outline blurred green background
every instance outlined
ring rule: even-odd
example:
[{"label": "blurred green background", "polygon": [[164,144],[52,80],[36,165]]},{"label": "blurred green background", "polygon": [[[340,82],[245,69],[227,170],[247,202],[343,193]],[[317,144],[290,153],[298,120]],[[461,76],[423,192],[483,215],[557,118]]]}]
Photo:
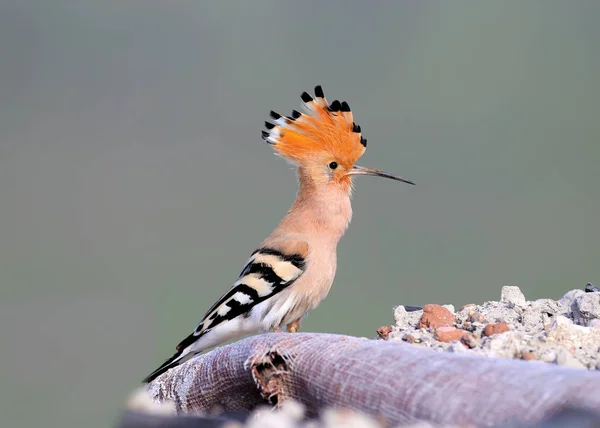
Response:
[{"label": "blurred green background", "polygon": [[112,424],[129,391],[164,359],[235,279],[244,261],[292,204],[296,191],[295,174],[259,138],[270,109],[287,113],[300,106],[300,93],[321,83],[329,99],[347,99],[370,144],[361,164],[398,173],[416,181],[416,187],[374,178],[357,178],[353,222],[339,246],[338,276],[329,297],[306,319],[303,330],[374,336],[376,328],[393,320],[392,307],[398,304],[452,303],[456,305],[498,299],[502,284],[519,284],[528,298],[559,297],[566,291],[600,279],[600,2],[596,1],[290,1],[216,2],[15,0],[0,2],[0,411],[5,426],[102,427]]}]

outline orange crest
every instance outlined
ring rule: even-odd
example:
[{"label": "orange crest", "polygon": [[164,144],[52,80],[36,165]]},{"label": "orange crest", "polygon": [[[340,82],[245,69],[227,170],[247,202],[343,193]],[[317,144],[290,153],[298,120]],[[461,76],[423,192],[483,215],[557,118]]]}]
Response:
[{"label": "orange crest", "polygon": [[328,156],[340,163],[351,167],[365,151],[367,140],[361,136],[361,128],[354,123],[353,116],[348,103],[336,100],[329,104],[325,98],[321,86],[315,86],[315,99],[305,92],[301,96],[306,113],[302,114],[294,110],[291,116],[284,117],[272,110],[269,114],[275,123],[264,122],[268,131],[262,131],[263,140],[272,145],[276,152],[285,158],[299,165],[303,165],[316,158]]}]

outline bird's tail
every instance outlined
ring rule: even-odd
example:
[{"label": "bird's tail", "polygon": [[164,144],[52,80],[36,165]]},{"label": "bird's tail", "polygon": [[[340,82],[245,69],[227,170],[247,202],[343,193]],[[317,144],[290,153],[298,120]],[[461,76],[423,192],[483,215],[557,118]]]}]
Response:
[{"label": "bird's tail", "polygon": [[191,358],[200,351],[194,351],[192,345],[197,341],[198,337],[191,334],[177,346],[177,352],[143,380],[143,383],[149,383],[162,374],[171,369],[183,363]]}]

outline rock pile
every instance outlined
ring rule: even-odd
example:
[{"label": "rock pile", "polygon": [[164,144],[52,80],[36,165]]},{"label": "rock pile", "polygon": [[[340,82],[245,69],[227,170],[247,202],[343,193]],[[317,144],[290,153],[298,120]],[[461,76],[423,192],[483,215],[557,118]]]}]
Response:
[{"label": "rock pile", "polygon": [[588,284],[585,290],[570,290],[558,301],[550,299],[527,300],[519,288],[515,286],[503,286],[499,302],[489,301],[481,305],[467,304],[457,312],[452,305],[427,304],[419,311],[413,307],[397,306],[394,313],[395,325],[381,327],[377,333],[383,340],[402,341],[440,351],[457,352],[469,352],[492,357],[542,361],[580,369],[600,370],[600,288]]}]

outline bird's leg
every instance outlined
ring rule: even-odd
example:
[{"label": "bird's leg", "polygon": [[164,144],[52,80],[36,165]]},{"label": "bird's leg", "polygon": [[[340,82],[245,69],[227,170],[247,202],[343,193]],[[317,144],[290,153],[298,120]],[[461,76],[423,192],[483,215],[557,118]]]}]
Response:
[{"label": "bird's leg", "polygon": [[294,333],[298,331],[300,329],[301,319],[297,319],[297,320],[291,322],[287,324],[287,331],[290,333]]},{"label": "bird's leg", "polygon": [[275,332],[281,332],[281,327],[274,327],[273,330]]}]

